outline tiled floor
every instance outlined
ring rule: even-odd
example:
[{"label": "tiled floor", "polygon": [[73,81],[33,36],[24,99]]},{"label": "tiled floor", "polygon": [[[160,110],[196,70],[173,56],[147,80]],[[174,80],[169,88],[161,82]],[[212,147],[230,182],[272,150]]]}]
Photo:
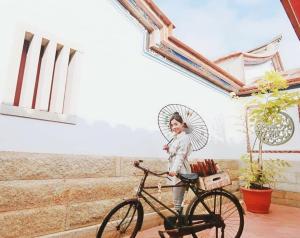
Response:
[{"label": "tiled floor", "polygon": [[[245,219],[245,224],[243,233],[241,238],[300,238],[300,208],[290,207],[272,204],[270,210],[270,214],[258,214],[246,212]],[[159,238],[158,230],[163,230],[162,226],[140,232],[137,238]]]}]

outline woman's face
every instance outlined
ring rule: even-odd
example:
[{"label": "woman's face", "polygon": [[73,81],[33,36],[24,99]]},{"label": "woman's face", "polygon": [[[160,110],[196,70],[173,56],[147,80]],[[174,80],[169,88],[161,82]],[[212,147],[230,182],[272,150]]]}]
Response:
[{"label": "woman's face", "polygon": [[181,123],[174,119],[173,119],[170,124],[171,124],[171,130],[176,134],[180,134],[184,129],[184,123]]}]

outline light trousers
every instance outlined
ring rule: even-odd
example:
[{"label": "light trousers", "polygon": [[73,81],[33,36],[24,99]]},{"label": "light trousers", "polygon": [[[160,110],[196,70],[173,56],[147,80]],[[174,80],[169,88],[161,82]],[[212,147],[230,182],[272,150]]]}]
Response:
[{"label": "light trousers", "polygon": [[[174,205],[176,210],[179,211],[181,210],[182,203],[183,201],[186,188],[187,187],[183,186],[181,187],[173,187],[173,199]],[[182,183],[177,184],[180,185],[182,185]]]}]

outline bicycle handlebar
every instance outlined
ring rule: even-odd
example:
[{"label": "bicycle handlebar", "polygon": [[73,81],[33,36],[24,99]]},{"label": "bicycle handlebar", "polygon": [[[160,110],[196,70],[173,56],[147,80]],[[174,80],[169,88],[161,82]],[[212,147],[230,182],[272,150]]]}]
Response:
[{"label": "bicycle handlebar", "polygon": [[163,175],[167,175],[170,173],[166,172],[158,173],[151,171],[148,169],[144,167],[140,166],[140,162],[141,163],[144,161],[142,160],[137,160],[135,161],[134,162],[134,166],[144,171],[145,172],[147,172],[159,177],[163,177]]}]

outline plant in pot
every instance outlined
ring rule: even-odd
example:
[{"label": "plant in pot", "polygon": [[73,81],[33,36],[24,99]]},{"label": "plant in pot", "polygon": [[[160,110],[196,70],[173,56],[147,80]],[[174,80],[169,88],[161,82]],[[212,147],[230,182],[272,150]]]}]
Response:
[{"label": "plant in pot", "polygon": [[[288,86],[287,81],[277,72],[272,71],[265,73],[263,78],[257,81],[256,84],[258,91],[252,94],[253,98],[247,105],[246,125],[248,129],[248,119],[251,127],[255,129],[256,137],[251,148],[249,148],[248,154],[242,156],[243,166],[241,172],[240,180],[245,184],[241,189],[246,207],[248,211],[259,213],[268,213],[271,201],[271,197],[272,189],[271,189],[282,176],[284,169],[290,165],[286,161],[278,159],[273,159],[263,160],[262,156],[263,144],[274,145],[279,145],[285,143],[292,137],[294,129],[294,125],[292,120],[284,111],[289,108],[294,106],[300,103],[300,92],[289,92],[285,90]],[[253,151],[258,140],[258,153],[254,156]],[[247,132],[248,140],[249,142],[249,136]]]}]

